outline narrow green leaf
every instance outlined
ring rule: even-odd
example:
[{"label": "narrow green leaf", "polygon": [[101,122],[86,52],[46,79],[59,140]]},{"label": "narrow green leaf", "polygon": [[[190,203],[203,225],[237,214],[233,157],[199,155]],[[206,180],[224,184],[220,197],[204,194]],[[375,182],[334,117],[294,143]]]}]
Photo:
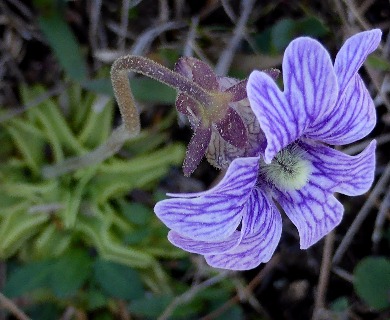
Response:
[{"label": "narrow green leaf", "polygon": [[69,77],[76,81],[80,81],[87,78],[87,67],[79,46],[75,37],[71,30],[65,21],[62,14],[57,12],[46,16],[41,16],[38,21],[41,28],[57,58],[60,64]]}]

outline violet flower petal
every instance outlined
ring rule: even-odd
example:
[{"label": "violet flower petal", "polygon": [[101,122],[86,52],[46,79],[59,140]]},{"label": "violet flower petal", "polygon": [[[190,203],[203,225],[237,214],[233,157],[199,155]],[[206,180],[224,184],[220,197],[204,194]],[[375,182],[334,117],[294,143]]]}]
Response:
[{"label": "violet flower petal", "polygon": [[321,180],[317,179],[311,179],[301,190],[287,191],[282,191],[275,190],[275,196],[277,201],[282,207],[289,218],[297,228],[300,236],[300,249],[306,249],[314,244],[331,231],[339,224],[342,218],[344,210],[343,206],[332,194],[327,188],[322,186]]},{"label": "violet flower petal", "polygon": [[232,145],[238,148],[243,148],[246,146],[248,139],[247,130],[245,125],[239,114],[232,108],[228,108],[228,110],[224,118],[220,121],[215,124],[218,131],[221,136],[224,140],[228,142]]},{"label": "violet flower petal", "polygon": [[284,86],[284,92],[290,107],[293,114],[293,119],[290,119],[296,126],[295,130],[289,133],[297,138],[302,135],[310,125],[321,119],[332,111],[335,105],[338,93],[338,87],[337,80],[329,53],[325,49],[318,41],[307,37],[300,37],[289,44],[285,51],[282,65]]},{"label": "violet flower petal", "polygon": [[306,136],[315,140],[319,140],[329,144],[338,145],[342,145],[351,143],[361,139],[370,133],[375,126],[376,122],[376,112],[374,103],[360,76],[356,74],[352,82],[347,88],[343,97],[339,101],[332,113],[317,125],[307,131]]},{"label": "violet flower petal", "polygon": [[307,159],[311,162],[313,167],[310,179],[320,183],[321,187],[332,192],[338,192],[346,195],[353,196],[360,195],[368,191],[372,184],[374,179],[375,167],[375,155],[376,141],[374,140],[359,154],[355,156],[351,156],[339,151],[318,143],[312,142],[302,142],[302,146],[305,150]]},{"label": "violet flower petal", "polygon": [[209,91],[217,90],[219,86],[218,82],[217,77],[213,70],[210,66],[198,59],[191,57],[181,57],[177,62],[175,66],[175,71],[191,79],[205,89]]},{"label": "violet flower petal", "polygon": [[185,158],[183,164],[183,172],[186,177],[192,174],[199,164],[203,157],[209,144],[211,137],[211,127],[204,128],[200,122],[197,128],[196,128],[194,133],[188,145]]},{"label": "violet flower petal", "polygon": [[219,241],[230,237],[238,226],[242,218],[243,211],[245,204],[253,189],[257,179],[258,167],[258,158],[255,157],[251,158],[243,158],[235,159],[229,167],[226,174],[222,180],[218,185],[202,194],[201,196],[193,198],[177,198],[164,200],[157,203],[154,209],[155,213],[163,222],[169,228],[184,236],[195,240],[212,241]]},{"label": "violet flower petal", "polygon": [[287,100],[276,84],[270,76],[263,72],[253,71],[250,75],[248,80],[247,91],[252,110],[260,124],[260,126],[266,137],[267,142],[267,146],[264,153],[264,161],[269,164],[273,158],[279,151],[298,138],[301,134],[295,120],[295,116]]},{"label": "violet flower petal", "polygon": [[378,28],[370,31],[361,32],[349,38],[338,52],[335,60],[334,69],[338,79],[340,98],[344,93],[344,92],[366,59],[368,55],[376,49],[380,43],[382,32]]},{"label": "violet flower petal", "polygon": [[168,240],[174,245],[184,250],[189,252],[194,253],[205,255],[216,254],[220,254],[228,251],[235,248],[240,242],[242,237],[242,232],[236,231],[226,239],[219,241],[211,242],[213,241],[205,241],[195,240],[185,237],[174,231],[170,231],[168,234]]},{"label": "violet flower petal", "polygon": [[214,255],[206,255],[205,257],[208,264],[214,267],[219,268],[235,270],[247,270],[257,267],[260,263],[269,261],[273,254],[280,240],[282,229],[282,220],[280,214],[273,204],[267,198],[257,187],[252,193],[251,197],[247,205],[247,211],[244,217],[242,225],[243,238],[238,246],[226,253]]}]

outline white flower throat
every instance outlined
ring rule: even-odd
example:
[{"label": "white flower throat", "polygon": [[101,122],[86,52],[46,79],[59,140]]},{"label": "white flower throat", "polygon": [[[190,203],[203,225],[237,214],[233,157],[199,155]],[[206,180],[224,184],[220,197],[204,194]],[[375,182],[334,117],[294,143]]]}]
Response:
[{"label": "white flower throat", "polygon": [[275,156],[270,164],[266,164],[262,159],[260,162],[260,175],[269,183],[281,190],[298,190],[305,186],[309,178],[312,171],[312,166],[310,162],[305,159],[305,151],[301,149],[298,145],[294,144],[288,146],[275,155]]}]

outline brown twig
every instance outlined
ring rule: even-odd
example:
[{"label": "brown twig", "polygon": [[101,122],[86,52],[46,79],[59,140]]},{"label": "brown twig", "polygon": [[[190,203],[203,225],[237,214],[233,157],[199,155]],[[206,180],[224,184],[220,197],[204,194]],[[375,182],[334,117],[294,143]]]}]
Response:
[{"label": "brown twig", "polygon": [[[251,281],[246,288],[246,292],[252,292],[261,282],[270,271],[273,270],[280,260],[280,255],[276,253],[273,257],[255,277]],[[237,294],[229,300],[220,307],[202,318],[200,320],[211,320],[217,318],[234,305],[240,301],[240,296]]]},{"label": "brown twig", "polygon": [[5,295],[0,292],[0,305],[5,309],[15,316],[17,319],[22,320],[30,320],[30,318],[21,310],[18,307],[12,300],[8,299]]},{"label": "brown twig", "polygon": [[321,267],[319,279],[316,296],[315,298],[314,309],[312,318],[313,320],[318,319],[318,315],[320,314],[322,310],[325,306],[326,298],[326,294],[331,270],[332,260],[332,254],[334,242],[334,230],[325,237],[325,242],[323,251]]},{"label": "brown twig", "polygon": [[333,264],[336,265],[338,264],[351,243],[355,235],[360,228],[361,225],[368,215],[370,211],[376,200],[385,189],[388,182],[390,178],[390,162],[386,168],[381,177],[370,194],[370,195],[361,209],[357,215],[355,219],[351,225],[342,241],[338,247],[333,258]]}]

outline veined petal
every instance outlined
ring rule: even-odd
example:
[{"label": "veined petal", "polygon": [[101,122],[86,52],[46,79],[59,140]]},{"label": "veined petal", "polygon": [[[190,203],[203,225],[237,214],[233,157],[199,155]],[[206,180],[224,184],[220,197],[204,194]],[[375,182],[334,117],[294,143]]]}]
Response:
[{"label": "veined petal", "polygon": [[292,121],[296,124],[297,128],[295,135],[300,136],[304,133],[309,126],[321,120],[323,116],[331,112],[335,105],[338,93],[338,86],[335,71],[334,73],[332,62],[328,52],[325,49],[318,41],[307,37],[301,37],[291,42],[285,51],[282,67],[283,71],[284,91],[285,95],[290,106],[293,117]]},{"label": "veined petal", "polygon": [[361,153],[355,156],[351,156],[344,153],[321,144],[312,142],[302,143],[302,146],[306,152],[307,160],[310,161],[313,167],[310,179],[320,184],[322,188],[329,190],[331,192],[338,192],[346,195],[353,196],[360,195],[368,191],[371,186],[374,179],[375,167],[375,152],[376,142],[374,139]]},{"label": "veined petal", "polygon": [[195,240],[185,237],[174,231],[170,231],[168,234],[168,240],[174,245],[186,251],[193,253],[205,255],[216,254],[220,254],[230,250],[234,248],[238,245],[241,240],[242,236],[240,231],[235,231],[226,239],[219,241],[215,241],[213,242],[209,241],[205,241]]},{"label": "veined petal", "polygon": [[306,136],[315,140],[319,140],[329,144],[338,145],[348,144],[359,140],[369,134],[375,126],[376,122],[376,112],[374,103],[360,76],[356,74],[350,85],[346,89],[343,96],[338,102],[336,106],[328,116],[315,126],[306,132]]},{"label": "veined petal", "polygon": [[247,129],[246,128],[243,121],[238,113],[232,108],[228,108],[226,116],[220,121],[215,124],[218,131],[222,138],[234,146],[238,148],[244,148],[248,141]]},{"label": "veined petal", "polygon": [[205,89],[209,91],[213,90],[217,90],[219,86],[216,74],[214,72],[211,67],[202,61],[192,57],[181,57],[177,62],[175,66],[175,71],[191,79]]},{"label": "veined petal", "polygon": [[157,203],[154,209],[157,216],[171,229],[184,236],[194,240],[213,241],[218,241],[226,239],[234,232],[241,221],[246,202],[257,180],[259,158],[254,157],[252,158],[243,158],[235,159],[229,167],[225,176],[218,185],[195,198],[177,198],[164,200]]},{"label": "veined petal", "polygon": [[205,257],[208,264],[214,267],[219,268],[235,270],[247,270],[257,267],[260,263],[269,261],[273,254],[280,240],[282,229],[282,220],[280,214],[272,202],[269,201],[265,195],[257,187],[253,192],[247,206],[242,225],[242,231],[244,234],[240,244],[231,250],[222,254],[206,255]]},{"label": "veined petal", "polygon": [[284,95],[270,76],[263,72],[257,71],[253,71],[249,77],[247,87],[247,92],[252,110],[260,124],[260,126],[266,137],[267,143],[264,156],[264,161],[269,164],[274,156],[283,148],[298,138],[302,133],[297,123],[292,109]]},{"label": "veined petal", "polygon": [[198,126],[195,130],[194,134],[189,143],[187,149],[186,154],[183,165],[183,171],[185,176],[190,176],[199,164],[201,160],[205,154],[210,141],[211,135],[211,127],[204,128],[200,122]]},{"label": "veined petal", "polygon": [[382,31],[378,29],[361,32],[349,38],[342,47],[338,53],[335,60],[334,69],[338,79],[339,87],[339,96],[341,97],[348,86],[370,53],[374,51],[378,46],[381,40]]},{"label": "veined petal", "polygon": [[303,189],[291,191],[282,191],[275,190],[275,196],[277,201],[282,207],[289,218],[297,228],[300,236],[300,249],[306,249],[321,239],[335,228],[340,222],[343,215],[344,209],[341,203],[334,197],[332,193],[321,185],[321,181],[311,179]]}]

